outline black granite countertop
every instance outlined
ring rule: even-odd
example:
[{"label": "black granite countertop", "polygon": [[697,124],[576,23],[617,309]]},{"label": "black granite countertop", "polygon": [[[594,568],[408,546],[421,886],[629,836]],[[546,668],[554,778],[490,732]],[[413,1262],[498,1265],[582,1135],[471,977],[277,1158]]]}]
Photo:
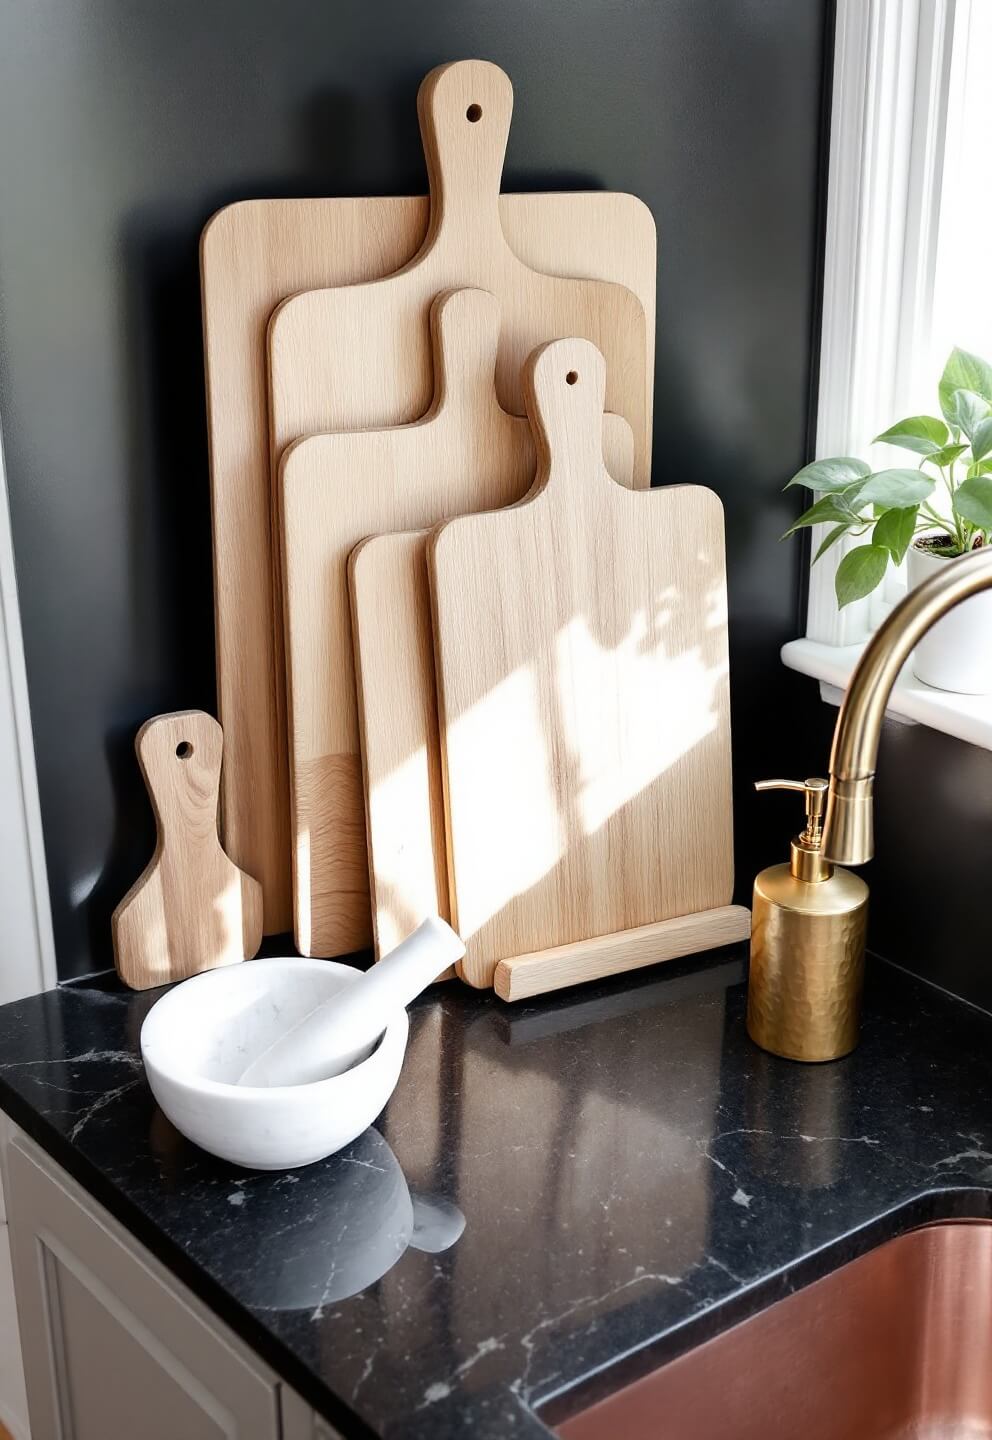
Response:
[{"label": "black granite countertop", "polygon": [[180,1138],[156,1110],[136,1054],[140,1023],[157,994],[130,995],[109,982],[70,986],[0,1009],[0,1106],[344,1434],[390,1437],[541,1436],[551,1418],[674,1355],[893,1234],[937,1217],[992,1215],[992,1018],[880,962],[871,961],[862,1046],[843,1062],[809,1068],[774,1059],[751,1046],[744,1033],[743,953],[737,950],[514,1008],[458,985],[440,987],[414,1007],[409,1051],[398,1089],[376,1127],[340,1156],[288,1175],[250,1174],[211,1159]]}]

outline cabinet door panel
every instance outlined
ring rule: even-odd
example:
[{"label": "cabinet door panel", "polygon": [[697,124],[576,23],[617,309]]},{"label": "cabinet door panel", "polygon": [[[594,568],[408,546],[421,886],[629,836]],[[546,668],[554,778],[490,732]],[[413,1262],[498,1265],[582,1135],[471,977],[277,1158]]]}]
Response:
[{"label": "cabinet door panel", "polygon": [[344,1440],[339,1432],[331,1426],[329,1422],[319,1417],[301,1397],[287,1386],[283,1386],[281,1391],[282,1401],[282,1433],[281,1440]]},{"label": "cabinet door panel", "polygon": [[192,1298],[180,1293],[172,1279],[35,1147],[17,1136],[8,1150],[8,1206],[18,1306],[33,1434],[46,1440],[106,1440],[110,1437],[140,1436],[152,1440],[275,1440],[279,1432],[277,1383]]}]

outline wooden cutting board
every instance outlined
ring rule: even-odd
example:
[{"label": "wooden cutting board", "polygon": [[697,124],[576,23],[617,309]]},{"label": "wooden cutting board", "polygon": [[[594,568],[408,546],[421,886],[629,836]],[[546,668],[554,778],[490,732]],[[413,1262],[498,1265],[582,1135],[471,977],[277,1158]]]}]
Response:
[{"label": "wooden cutting board", "polygon": [[134,743],[153,807],[157,829],[157,846],[149,865],[113,912],[112,931],[116,967],[123,981],[136,990],[166,984],[212,968],[241,961],[257,953],[262,937],[262,893],[258,882],[237,868],[222,849],[216,832],[223,743],[221,727],[213,717],[195,710],[158,716],[143,724]]},{"label": "wooden cutting board", "polygon": [[[361,746],[374,940],[377,958],[395,948],[427,915],[438,914],[450,920],[443,795],[427,561],[428,530],[373,536],[355,547],[348,565]],[[632,484],[633,448],[631,431],[620,418],[607,414],[604,450],[609,473],[626,486]]]},{"label": "wooden cutting board", "polygon": [[[207,223],[200,245],[213,520],[216,654],[219,707],[225,734],[225,761],[222,782],[222,834],[233,858],[264,884],[266,934],[291,928],[290,848],[282,616],[273,594],[272,505],[265,332],[273,307],[295,292],[364,282],[396,272],[418,254],[427,232],[431,202],[425,197],[247,200],[224,208]],[[644,204],[628,194],[584,193],[500,195],[497,208],[505,239],[520,260],[535,270],[613,281],[635,292],[645,312],[650,373],[654,350],[656,251],[654,221]],[[318,414],[296,434],[329,428]]]},{"label": "wooden cutting board", "polygon": [[[488,292],[465,290],[440,296],[430,312],[437,386],[433,406],[417,424],[384,430],[316,435],[297,441],[285,452],[280,473],[286,590],[287,667],[291,750],[291,824],[294,845],[295,937],[302,954],[341,955],[367,945],[371,938],[368,860],[346,566],[352,549],[363,537],[395,528],[430,525],[446,516],[509,504],[525,495],[535,475],[535,451],[528,421],[506,413],[495,400],[494,377],[500,322],[498,301]],[[611,415],[605,428],[608,461],[629,476],[632,439],[626,421]],[[397,725],[397,737],[405,723],[399,704],[386,691],[386,723]],[[383,623],[390,624],[390,597],[380,600]]]},{"label": "wooden cutting board", "polygon": [[450,919],[429,591],[426,570],[427,530],[369,537],[354,549],[348,566],[368,845],[368,863],[374,945],[377,959],[394,948],[430,913]]},{"label": "wooden cutting board", "polygon": [[512,109],[512,86],[502,69],[484,61],[461,61],[430,71],[418,92],[418,111],[431,188],[431,221],[423,246],[414,259],[392,276],[365,284],[302,293],[286,300],[275,311],[269,325],[270,411],[274,455],[295,438],[314,431],[411,423],[425,412],[433,387],[427,317],[433,298],[445,288],[479,287],[495,293],[501,306],[501,330],[496,377],[497,394],[505,410],[522,415],[521,367],[534,346],[556,336],[578,334],[593,340],[606,356],[610,375],[606,406],[629,420],[635,439],[635,480],[649,484],[650,447],[648,342],[644,308],[632,289],[594,278],[567,278],[533,269],[510,247],[499,220],[498,196]]},{"label": "wooden cutting board", "polygon": [[[723,517],[719,499],[705,488],[679,485],[640,493],[611,483],[602,466],[601,437],[606,374],[602,355],[587,341],[567,338],[541,348],[528,365],[525,384],[540,457],[538,481],[524,503],[499,513],[461,517],[439,527],[429,544],[452,920],[469,948],[459,972],[474,986],[492,985],[497,963],[600,937],[635,936],[644,955],[643,927],[728,907],[732,892],[731,764]],[[621,969],[612,939],[607,957],[611,970]]]}]

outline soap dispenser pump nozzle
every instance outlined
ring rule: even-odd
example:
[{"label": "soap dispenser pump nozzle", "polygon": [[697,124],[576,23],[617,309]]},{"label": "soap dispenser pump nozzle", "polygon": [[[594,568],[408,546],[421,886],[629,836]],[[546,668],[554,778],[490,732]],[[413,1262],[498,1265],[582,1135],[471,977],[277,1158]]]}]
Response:
[{"label": "soap dispenser pump nozzle", "polygon": [[778,778],[755,782],[755,789],[759,791],[778,789],[795,791],[804,794],[806,817],[805,829],[791,842],[790,868],[794,878],[810,883],[817,883],[830,879],[833,873],[833,865],[823,858],[821,851],[823,821],[829,784],[828,779],[821,777],[810,777],[802,781]]}]

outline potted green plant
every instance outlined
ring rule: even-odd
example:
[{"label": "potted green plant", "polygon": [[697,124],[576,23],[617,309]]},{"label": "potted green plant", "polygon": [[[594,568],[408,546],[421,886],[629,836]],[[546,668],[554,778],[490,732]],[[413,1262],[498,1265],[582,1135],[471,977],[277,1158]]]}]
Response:
[{"label": "potted green plant", "polygon": [[[847,551],[836,570],[835,587],[839,608],[870,594],[882,581],[889,566],[906,560],[909,587],[919,584],[936,568],[992,540],[992,364],[957,347],[950,355],[938,387],[941,416],[916,415],[895,423],[872,442],[897,446],[919,457],[915,467],[874,470],[860,458],[836,457],[817,461],[801,469],[787,484],[809,487],[818,497],[782,537],[823,522],[831,526],[814,557],[814,563],[845,535],[863,541]],[[916,677],[938,688],[973,694],[992,693],[992,594],[967,601],[935,626],[914,653]]]}]

